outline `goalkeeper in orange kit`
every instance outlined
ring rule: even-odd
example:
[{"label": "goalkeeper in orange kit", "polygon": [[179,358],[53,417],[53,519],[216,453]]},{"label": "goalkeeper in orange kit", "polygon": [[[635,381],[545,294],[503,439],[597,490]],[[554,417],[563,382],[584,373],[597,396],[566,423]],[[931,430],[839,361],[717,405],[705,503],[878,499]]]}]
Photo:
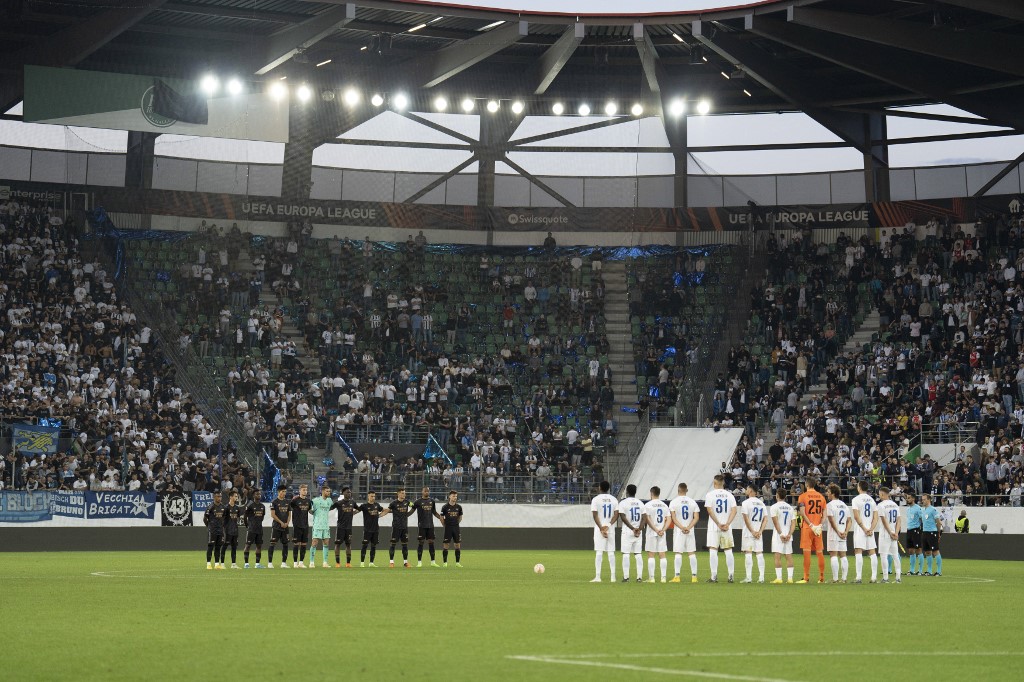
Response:
[{"label": "goalkeeper in orange kit", "polygon": [[808,477],[805,482],[807,490],[798,497],[798,511],[802,520],[800,546],[803,551],[804,559],[803,565],[804,569],[803,580],[797,582],[802,585],[810,582],[811,550],[815,551],[818,559],[819,575],[818,583],[824,583],[825,564],[823,552],[822,521],[826,506],[826,501],[823,495],[816,490],[817,479]]}]

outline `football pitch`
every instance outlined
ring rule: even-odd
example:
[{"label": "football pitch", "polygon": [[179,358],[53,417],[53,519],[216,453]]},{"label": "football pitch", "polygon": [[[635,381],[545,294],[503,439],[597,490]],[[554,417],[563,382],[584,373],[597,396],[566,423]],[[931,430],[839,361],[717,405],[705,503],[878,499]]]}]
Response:
[{"label": "football pitch", "polygon": [[[935,680],[986,679],[1004,676],[1024,663],[1018,633],[1023,563],[945,560],[943,577],[905,577],[902,585],[690,584],[608,584],[593,584],[592,552],[465,551],[462,568],[387,568],[387,549],[376,558],[379,568],[206,571],[203,552],[6,553],[0,556],[0,606],[4,677],[11,680],[396,679],[425,680],[563,680],[684,678],[763,681],[857,680],[875,676]],[[707,556],[700,555],[700,574],[707,578]],[[737,555],[737,581],[743,577],[742,556]],[[538,561],[547,567],[543,576],[532,571]],[[767,580],[775,578],[770,558]]]}]

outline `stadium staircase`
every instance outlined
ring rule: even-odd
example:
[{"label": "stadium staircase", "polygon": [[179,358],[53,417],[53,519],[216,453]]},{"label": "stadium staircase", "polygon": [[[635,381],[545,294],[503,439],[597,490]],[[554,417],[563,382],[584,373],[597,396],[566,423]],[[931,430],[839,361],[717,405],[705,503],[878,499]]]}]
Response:
[{"label": "stadium staircase", "polygon": [[[858,327],[840,350],[840,354],[854,353],[862,351],[865,345],[871,343],[875,338],[880,326],[880,316],[876,308],[872,308]],[[828,389],[826,383],[817,383],[810,386],[801,398],[800,407],[802,409],[812,402],[819,399],[827,393]]]}]

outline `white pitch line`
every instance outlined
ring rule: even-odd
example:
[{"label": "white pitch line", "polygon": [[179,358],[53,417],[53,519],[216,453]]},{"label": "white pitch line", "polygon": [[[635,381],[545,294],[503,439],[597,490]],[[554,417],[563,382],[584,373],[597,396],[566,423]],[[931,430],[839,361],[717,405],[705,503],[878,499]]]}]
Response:
[{"label": "white pitch line", "polygon": [[773,652],[689,652],[667,653],[669,652],[639,653],[559,654],[555,656],[542,656],[538,658],[581,659],[610,658],[672,658],[703,657],[707,658],[722,657],[785,657],[809,655],[824,656],[882,656],[889,657],[914,655],[923,656],[946,656],[951,657],[972,656],[1024,656],[1024,651],[999,651],[965,652],[947,651],[931,652],[909,651],[805,651]]},{"label": "white pitch line", "polygon": [[653,673],[669,675],[729,680],[740,682],[794,682],[789,680],[756,676],[737,675],[702,671],[684,670],[632,665],[633,664],[615,663],[565,658],[557,658],[534,656],[506,656],[511,659],[536,662],[603,668],[649,673]]}]

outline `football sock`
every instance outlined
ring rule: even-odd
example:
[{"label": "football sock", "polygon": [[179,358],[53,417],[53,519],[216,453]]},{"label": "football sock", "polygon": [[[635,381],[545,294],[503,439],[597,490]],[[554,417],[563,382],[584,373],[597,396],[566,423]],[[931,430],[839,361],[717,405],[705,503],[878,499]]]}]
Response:
[{"label": "football sock", "polygon": [[640,580],[643,576],[643,558],[642,554],[637,554],[633,555],[635,556],[636,572],[636,577]]},{"label": "football sock", "polygon": [[711,578],[712,580],[717,579],[718,567],[718,550],[713,548],[709,550],[709,558]]},{"label": "football sock", "polygon": [[448,562],[448,556],[449,550],[445,548],[445,549],[442,550],[442,554],[443,562],[446,563]]},{"label": "football sock", "polygon": [[273,563],[274,551],[274,545],[271,545],[268,551],[268,563]]},{"label": "football sock", "polygon": [[932,569],[933,559],[932,555],[927,555],[926,560],[927,572],[932,572]]},{"label": "football sock", "polygon": [[810,576],[811,556],[809,551],[804,551],[804,563],[804,572],[803,576],[804,580],[809,580]]},{"label": "football sock", "polygon": [[389,560],[393,562],[395,554],[395,545],[392,544],[389,549]]},{"label": "football sock", "polygon": [[649,578],[653,580],[656,576],[655,567],[655,557],[648,557],[648,572]]},{"label": "football sock", "polygon": [[286,562],[287,561],[288,551],[288,547],[287,543],[282,543],[282,559],[281,557],[282,562]]},{"label": "football sock", "polygon": [[661,557],[659,563],[661,574],[663,580],[667,578],[668,566],[668,562],[667,557]]},{"label": "football sock", "polygon": [[363,544],[361,548],[360,556],[360,560],[361,562],[365,562],[367,551],[367,545]]},{"label": "football sock", "polygon": [[615,583],[616,576],[615,552],[611,551],[607,552],[607,556],[610,572],[611,581]]},{"label": "football sock", "polygon": [[304,562],[306,557],[307,549],[305,545],[300,546],[300,552],[299,559]]},{"label": "football sock", "polygon": [[339,545],[335,547],[335,559],[336,563],[340,563],[340,545]]},{"label": "football sock", "polygon": [[461,561],[461,549],[456,547],[455,552],[455,559],[457,563]]},{"label": "football sock", "polygon": [[697,558],[695,554],[690,554],[689,559],[690,567],[692,576],[696,576],[698,571],[697,564]]},{"label": "football sock", "polygon": [[256,556],[256,562],[257,564],[261,563],[261,551],[257,549]]},{"label": "football sock", "polygon": [[762,553],[758,553],[756,556],[756,562],[758,567],[759,575],[759,579],[763,581],[765,576],[765,562],[764,557]]},{"label": "football sock", "polygon": [[942,558],[941,554],[936,554],[935,557],[936,573],[942,573]]},{"label": "football sock", "polygon": [[376,546],[370,548],[370,563],[373,563],[375,559],[376,550]]},{"label": "football sock", "polygon": [[794,571],[795,571],[794,567],[787,567],[787,577],[789,581],[792,581],[794,577]]},{"label": "football sock", "polygon": [[849,564],[848,557],[844,556],[840,558],[841,572],[841,580],[847,580],[849,569]]},{"label": "football sock", "polygon": [[887,580],[890,572],[892,556],[890,555],[885,555],[884,559],[881,563],[882,578]]},{"label": "football sock", "polygon": [[422,561],[423,553],[423,544],[419,542],[417,549],[417,559],[418,561]]},{"label": "football sock", "polygon": [[[292,558],[293,562],[297,562],[299,557],[299,545],[294,545],[292,549]],[[287,553],[284,558],[287,562]]]},{"label": "football sock", "polygon": [[834,580],[839,580],[839,560],[838,556],[832,556],[830,562],[831,566],[832,578]]},{"label": "football sock", "polygon": [[782,579],[782,568],[776,566],[775,571],[777,581]]},{"label": "football sock", "polygon": [[682,555],[677,553],[674,557],[674,576],[679,576],[682,566]]},{"label": "football sock", "polygon": [[879,563],[878,556],[875,554],[870,555],[871,576],[871,580],[874,581],[877,579],[878,573]]},{"label": "football sock", "polygon": [[402,547],[402,552],[403,560],[407,562],[409,554],[408,552],[408,548],[405,544]]},{"label": "football sock", "polygon": [[898,554],[893,556],[894,569],[896,574],[897,579],[900,579],[902,574],[902,562],[900,557]]},{"label": "football sock", "polygon": [[346,563],[351,563],[352,552],[351,547],[346,547]]},{"label": "football sock", "polygon": [[629,575],[630,567],[630,555],[627,553],[622,555],[622,571],[624,579],[628,579]]},{"label": "football sock", "polygon": [[916,560],[916,554],[912,553],[909,556],[909,572],[915,572]]},{"label": "football sock", "polygon": [[327,563],[329,554],[328,549],[326,545],[325,544],[322,548],[322,559],[323,563]]},{"label": "football sock", "polygon": [[753,558],[751,553],[747,552],[744,555],[744,563],[746,575],[746,579],[750,581],[753,567]]},{"label": "football sock", "polygon": [[223,544],[219,542],[215,544],[215,560],[222,562],[223,560]]},{"label": "football sock", "polygon": [[602,561],[602,552],[596,550],[595,555],[595,578],[600,579],[601,575]]},{"label": "football sock", "polygon": [[208,543],[206,558],[207,556],[207,563],[211,563],[213,555],[214,547],[214,543],[210,542],[212,543]]},{"label": "football sock", "polygon": [[824,581],[825,571],[825,561],[823,552],[818,552],[817,554],[819,573],[819,578]]},{"label": "football sock", "polygon": [[428,544],[428,549],[431,562],[435,562],[436,556],[435,548],[433,544],[433,543]]},{"label": "football sock", "polygon": [[859,553],[855,555],[855,570],[856,580],[862,580],[863,564],[863,555]]},{"label": "football sock", "polygon": [[725,556],[725,560],[729,575],[731,578],[734,574],[734,557],[732,549],[724,549]]},{"label": "football sock", "polygon": [[249,551],[244,551],[243,553],[244,563],[248,564],[249,563],[250,553]]}]

